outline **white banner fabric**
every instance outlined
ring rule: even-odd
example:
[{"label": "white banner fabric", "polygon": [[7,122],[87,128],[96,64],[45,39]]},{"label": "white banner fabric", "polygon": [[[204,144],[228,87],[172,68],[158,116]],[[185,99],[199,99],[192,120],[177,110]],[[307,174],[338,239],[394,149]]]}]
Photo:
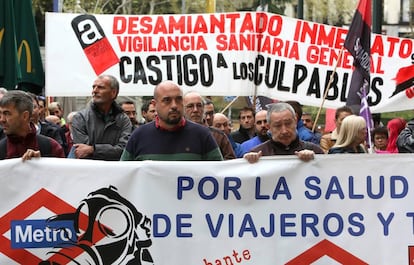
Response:
[{"label": "white banner fabric", "polygon": [[[91,96],[91,84],[97,74],[112,74],[120,80],[120,96],[151,96],[155,85],[164,80],[172,80],[180,85],[185,91],[194,90],[208,96],[265,96],[280,100],[296,100],[305,105],[320,106],[332,73],[336,69],[324,106],[328,108],[335,108],[345,105],[352,74],[353,57],[347,50],[339,57],[348,29],[320,24],[269,13],[248,12],[240,13],[191,14],[185,15],[95,15],[52,13],[46,13],[46,96]],[[407,75],[403,70],[414,63],[414,40],[381,35],[371,34],[371,82],[368,100],[373,112],[385,112],[412,109],[413,87],[407,84],[397,87]]]},{"label": "white banner fabric", "polygon": [[[339,264],[412,265],[414,256],[414,167],[411,155],[357,155],[318,155],[314,161],[303,162],[293,156],[265,157],[255,164],[250,164],[242,159],[219,162],[112,162],[45,158],[22,162],[18,159],[0,161],[0,264],[39,264],[47,259],[58,264],[115,264],[224,264],[296,265],[319,264]],[[135,258],[142,263],[127,263]]]}]

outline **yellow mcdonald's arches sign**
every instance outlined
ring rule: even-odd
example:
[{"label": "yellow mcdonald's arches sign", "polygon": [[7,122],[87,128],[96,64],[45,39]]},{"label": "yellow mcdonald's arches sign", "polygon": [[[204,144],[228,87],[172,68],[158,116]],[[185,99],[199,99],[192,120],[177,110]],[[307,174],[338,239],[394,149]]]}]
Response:
[{"label": "yellow mcdonald's arches sign", "polygon": [[21,57],[23,49],[23,47],[25,48],[26,56],[26,71],[27,73],[31,73],[32,71],[32,59],[30,47],[29,43],[25,40],[22,40],[18,49],[18,61],[20,65],[21,63]]},{"label": "yellow mcdonald's arches sign", "polygon": [[[32,71],[32,57],[29,42],[25,40],[22,40],[19,46],[17,54],[18,56],[18,63],[21,64],[21,60],[23,49],[24,48],[26,55],[26,71],[27,73],[31,73]],[[0,31],[0,46],[2,45],[4,33],[5,29],[3,27]]]}]

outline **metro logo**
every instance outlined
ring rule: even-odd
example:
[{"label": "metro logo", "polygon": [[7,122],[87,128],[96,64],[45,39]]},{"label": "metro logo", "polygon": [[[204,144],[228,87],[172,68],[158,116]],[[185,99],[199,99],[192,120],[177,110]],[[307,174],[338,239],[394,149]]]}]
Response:
[{"label": "metro logo", "polygon": [[[37,264],[43,260],[42,257],[37,256],[23,248],[13,248],[11,240],[4,235],[13,228],[10,227],[15,220],[23,220],[41,208],[45,208],[57,214],[62,213],[73,212],[77,210],[75,208],[50,192],[45,189],[41,189],[35,193],[13,209],[0,218],[0,252],[7,256],[19,264]],[[84,230],[88,226],[89,218],[86,214],[80,213],[79,220],[79,228]],[[73,250],[77,252],[72,254],[74,256],[82,254],[82,250]],[[58,254],[55,254],[49,257],[53,258]],[[37,229],[35,233],[40,233]],[[45,219],[49,217],[51,216],[45,216]],[[39,237],[39,234],[34,236]]]},{"label": "metro logo", "polygon": [[68,242],[74,242],[77,240],[73,222],[71,221],[56,221],[50,224],[45,220],[24,220],[22,221],[12,221],[11,226],[11,241],[13,249],[24,248],[35,248],[58,247],[58,246]]}]

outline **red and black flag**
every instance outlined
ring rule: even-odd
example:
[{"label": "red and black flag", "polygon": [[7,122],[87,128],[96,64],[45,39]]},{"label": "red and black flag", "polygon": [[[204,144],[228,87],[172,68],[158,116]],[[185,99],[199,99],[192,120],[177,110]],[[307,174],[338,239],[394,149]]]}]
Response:
[{"label": "red and black flag", "polygon": [[[348,94],[346,105],[351,106],[360,106],[361,102],[362,89],[365,82],[365,87],[369,87],[370,81],[370,57],[371,35],[371,26],[372,22],[371,7],[371,0],[360,0],[357,10],[356,10],[343,46],[354,56],[354,69]],[[366,91],[367,95],[368,91]]]},{"label": "red and black flag", "polygon": [[392,95],[389,97],[392,97],[397,94],[403,91],[406,91],[406,94],[408,98],[413,98],[414,96],[412,88],[414,87],[414,64],[412,64],[412,65],[400,68],[397,73],[396,77],[394,79],[396,82],[396,88]]}]

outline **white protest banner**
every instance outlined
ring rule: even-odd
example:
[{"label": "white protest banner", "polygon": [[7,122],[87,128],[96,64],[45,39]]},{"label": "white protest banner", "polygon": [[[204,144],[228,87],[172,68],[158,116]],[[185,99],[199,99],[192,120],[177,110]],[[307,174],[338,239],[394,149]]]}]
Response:
[{"label": "white protest banner", "polygon": [[[296,19],[269,13],[248,12],[244,13],[224,13],[181,15],[100,15],[46,13],[46,94],[50,96],[90,96],[94,76],[101,74],[112,74],[120,80],[120,95],[133,96],[152,96],[154,86],[163,80],[172,80],[187,90],[198,90],[202,95],[219,96],[248,96],[259,95],[281,100],[297,100],[305,105],[320,106],[325,90],[336,64],[347,33],[346,29]],[[384,112],[411,109],[414,92],[410,86],[397,88],[395,79],[400,70],[414,63],[414,40],[372,34],[371,61],[371,83],[369,95],[369,103],[373,112]],[[335,108],[345,105],[347,93],[350,83],[353,59],[349,52],[345,50],[340,60],[324,107]]]},{"label": "white protest banner", "polygon": [[0,161],[0,264],[42,264],[47,260],[54,264],[178,264],[220,265],[241,264],[280,265],[340,264],[412,265],[414,256],[414,167],[411,154],[391,155],[318,155],[313,161],[303,162],[294,156],[265,157],[255,164],[250,164],[242,159],[219,162],[112,162],[46,158],[22,162],[18,159]]}]

